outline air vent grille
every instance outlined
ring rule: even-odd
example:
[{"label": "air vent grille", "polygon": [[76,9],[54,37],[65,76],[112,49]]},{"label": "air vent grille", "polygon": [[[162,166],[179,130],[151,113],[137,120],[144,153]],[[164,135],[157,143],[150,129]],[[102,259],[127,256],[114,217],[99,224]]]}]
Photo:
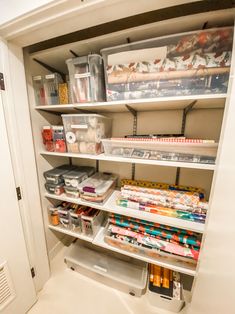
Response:
[{"label": "air vent grille", "polygon": [[0,313],[15,297],[15,293],[9,271],[8,266],[6,262],[5,262],[0,265]]}]

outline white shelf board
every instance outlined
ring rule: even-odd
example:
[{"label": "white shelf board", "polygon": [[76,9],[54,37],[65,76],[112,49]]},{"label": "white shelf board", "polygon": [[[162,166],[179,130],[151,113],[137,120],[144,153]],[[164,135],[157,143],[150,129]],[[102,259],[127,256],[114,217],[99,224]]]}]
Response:
[{"label": "white shelf board", "polygon": [[94,239],[93,244],[106,249],[135,258],[146,262],[158,265],[164,267],[186,274],[193,276],[197,275],[196,274],[196,264],[187,263],[183,261],[169,259],[168,257],[161,256],[156,259],[157,258],[154,258],[148,257],[142,254],[133,253],[128,251],[122,250],[116,247],[112,246],[108,244],[104,241],[104,237],[105,227],[101,227],[99,231]]},{"label": "white shelf board", "polygon": [[120,194],[120,192],[118,191],[114,191],[110,197],[106,202],[104,208],[103,206],[103,210],[110,212],[135,218],[149,221],[166,225],[179,228],[185,229],[196,232],[200,233],[204,233],[205,225],[201,223],[170,217],[156,214],[138,210],[123,207],[116,204],[116,200]]},{"label": "white shelf board", "polygon": [[89,206],[103,211],[114,213],[148,221],[162,224],[170,226],[188,230],[200,233],[204,233],[205,225],[201,223],[175,218],[155,214],[128,208],[123,207],[116,204],[116,200],[119,195],[120,191],[114,191],[104,204],[100,204],[96,203],[83,201],[79,198],[70,198],[63,194],[58,196],[53,194],[46,193],[45,196],[48,198],[64,201],[71,202],[77,204]]},{"label": "white shelf board", "polygon": [[225,100],[228,94],[210,94],[206,95],[199,95],[183,96],[163,97],[144,99],[131,100],[111,101],[105,102],[87,103],[73,104],[59,105],[35,106],[35,110],[42,110],[54,112],[68,113],[72,113],[74,112],[79,113],[79,109],[94,112],[104,113],[107,112],[128,112],[126,105],[131,106],[134,110],[139,111],[169,110],[183,109],[189,105],[192,101],[197,100],[196,104],[194,105],[194,109],[219,108],[224,108]]},{"label": "white shelf board", "polygon": [[131,158],[115,156],[108,156],[104,154],[94,155],[89,154],[67,153],[49,152],[45,151],[41,151],[40,154],[44,156],[57,156],[64,157],[79,158],[97,160],[104,161],[119,162],[130,163],[141,164],[150,165],[163,166],[172,167],[189,168],[194,169],[211,170],[215,170],[215,165],[213,164],[194,163],[184,162],[164,161],[145,159]]},{"label": "white shelf board", "polygon": [[86,241],[91,242],[93,241],[93,237],[89,237],[80,233],[72,231],[61,226],[58,226],[48,225],[48,228],[64,234],[78,238]]}]

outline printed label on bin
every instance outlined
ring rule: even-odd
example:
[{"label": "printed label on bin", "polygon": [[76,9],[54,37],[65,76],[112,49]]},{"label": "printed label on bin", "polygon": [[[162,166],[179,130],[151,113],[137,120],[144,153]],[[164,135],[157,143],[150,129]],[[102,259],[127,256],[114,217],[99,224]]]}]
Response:
[{"label": "printed label on bin", "polygon": [[45,78],[47,79],[51,79],[55,78],[55,74],[48,74],[50,75],[46,75]]},{"label": "printed label on bin", "polygon": [[42,77],[40,76],[34,76],[33,79],[34,81],[38,81],[42,79]]},{"label": "printed label on bin", "polygon": [[90,72],[86,72],[86,73],[79,74],[75,74],[74,77],[77,79],[90,77],[91,76]]},{"label": "printed label on bin", "polygon": [[86,124],[75,124],[77,125],[74,124],[70,126],[72,127],[70,128],[75,129],[88,129],[88,125]]}]

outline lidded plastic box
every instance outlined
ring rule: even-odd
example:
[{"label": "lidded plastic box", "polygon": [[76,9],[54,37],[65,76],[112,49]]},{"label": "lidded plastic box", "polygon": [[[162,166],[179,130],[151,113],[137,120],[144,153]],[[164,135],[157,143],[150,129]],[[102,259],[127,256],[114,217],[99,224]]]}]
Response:
[{"label": "lidded plastic box", "polygon": [[47,183],[55,184],[59,184],[64,182],[63,175],[68,172],[74,169],[74,166],[67,165],[63,165],[58,167],[57,167],[53,169],[47,171],[43,174],[45,179]]},{"label": "lidded plastic box", "polygon": [[77,188],[79,184],[80,183],[86,179],[88,178],[88,177],[87,173],[75,170],[68,172],[63,175],[63,178],[66,186],[69,187]]},{"label": "lidded plastic box", "polygon": [[44,105],[46,104],[45,99],[44,81],[43,77],[39,75],[37,76],[33,76],[33,84],[35,99],[36,105],[41,106],[39,105]]},{"label": "lidded plastic box", "polygon": [[91,55],[69,59],[66,62],[68,68],[70,80],[70,84],[72,99],[73,103],[86,102],[96,102],[105,100],[104,76],[103,67],[103,62],[101,56],[96,54],[89,54]]},{"label": "lidded plastic box", "polygon": [[111,119],[105,117],[101,115],[93,114],[73,114],[69,115],[63,114],[62,116],[64,127],[67,146],[68,152],[90,154],[98,154],[103,151],[101,139],[106,138],[111,136]]},{"label": "lidded plastic box", "polygon": [[65,193],[67,197],[75,198],[79,198],[80,193],[79,192],[78,188],[70,186],[64,186]]},{"label": "lidded plastic box", "polygon": [[104,61],[106,86],[106,95],[108,101],[150,98],[218,93],[226,93],[228,84],[231,63],[233,32],[231,27],[195,31],[149,39],[109,48],[101,50]]},{"label": "lidded plastic box", "polygon": [[113,253],[93,247],[89,247],[85,244],[78,241],[70,245],[65,254],[65,258],[64,259],[68,267],[75,271],[80,273],[102,283],[132,295],[139,297],[143,294],[146,287],[147,275],[147,264],[144,262],[129,258],[124,258],[120,255],[114,255]]},{"label": "lidded plastic box", "polygon": [[45,104],[48,105],[55,105],[60,103],[59,96],[59,84],[63,82],[62,78],[61,77],[58,73],[55,73],[51,74],[45,75],[44,80],[45,100],[46,98]]},{"label": "lidded plastic box", "polygon": [[49,183],[45,183],[45,187],[48,193],[58,195],[62,195],[60,194],[64,193],[64,183],[54,184]]}]

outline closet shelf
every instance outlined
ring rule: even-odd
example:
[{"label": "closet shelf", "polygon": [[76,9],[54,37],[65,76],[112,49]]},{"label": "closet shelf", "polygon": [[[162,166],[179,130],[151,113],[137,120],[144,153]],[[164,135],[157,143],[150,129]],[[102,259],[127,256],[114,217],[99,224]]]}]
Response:
[{"label": "closet shelf", "polygon": [[89,241],[87,242],[92,242],[94,240],[93,237],[89,237],[80,233],[72,231],[61,226],[58,226],[48,225],[48,228],[67,235],[78,238],[82,240]]},{"label": "closet shelf", "polygon": [[196,109],[209,109],[224,108],[225,100],[228,94],[209,94],[207,95],[195,95],[185,96],[163,97],[145,99],[131,100],[112,101],[107,102],[85,103],[75,104],[57,105],[35,106],[35,110],[41,110],[54,112],[67,113],[79,113],[79,110],[84,111],[89,111],[98,113],[115,112],[128,112],[127,104],[136,111],[144,111],[167,110],[172,110],[183,109],[196,100],[196,102],[193,108]]},{"label": "closet shelf", "polygon": [[70,202],[77,204],[89,206],[103,211],[114,213],[139,219],[147,220],[148,221],[162,224],[174,227],[176,227],[200,233],[204,233],[205,225],[202,223],[194,222],[186,220],[165,216],[151,213],[137,210],[123,207],[117,205],[116,200],[120,192],[115,190],[112,194],[104,204],[100,204],[91,202],[84,201],[79,198],[70,198],[63,194],[58,196],[53,194],[46,193],[45,195],[47,198]]},{"label": "closet shelf", "polygon": [[112,156],[108,156],[103,154],[95,155],[89,154],[67,153],[51,152],[43,151],[39,153],[43,156],[53,156],[66,157],[77,158],[88,159],[104,161],[119,162],[150,165],[163,166],[172,167],[189,168],[194,169],[211,170],[215,170],[216,165],[212,164],[195,163],[183,162],[166,161],[154,160],[146,159],[132,158],[124,157]]},{"label": "closet shelf", "polygon": [[71,231],[59,226],[55,226],[49,225],[49,229],[68,235],[72,236],[76,238],[88,241],[97,246],[122,254],[150,263],[154,264],[174,270],[188,275],[195,276],[196,274],[196,264],[187,263],[183,261],[171,260],[168,258],[163,256],[159,256],[158,259],[144,256],[145,255],[130,252],[114,247],[108,244],[104,240],[104,235],[106,228],[105,226],[102,226],[95,237],[93,238]]}]

